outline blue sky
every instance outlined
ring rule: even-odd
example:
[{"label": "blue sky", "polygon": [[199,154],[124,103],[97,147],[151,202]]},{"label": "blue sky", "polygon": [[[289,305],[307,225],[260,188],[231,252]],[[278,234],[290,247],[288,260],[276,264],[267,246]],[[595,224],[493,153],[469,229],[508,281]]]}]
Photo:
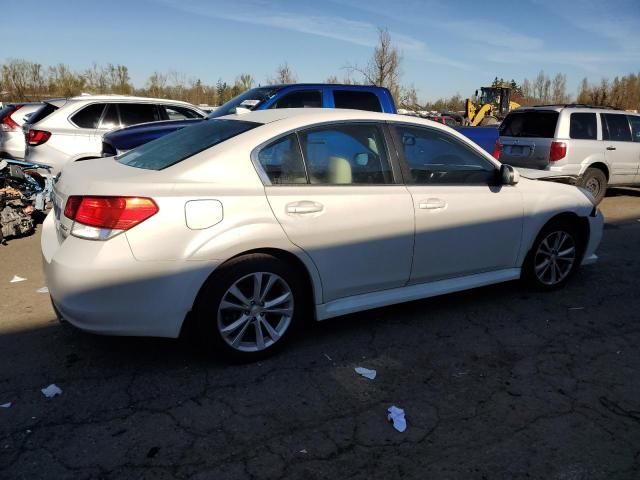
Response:
[{"label": "blue sky", "polygon": [[2,15],[2,43],[0,62],[10,58],[22,58],[48,65],[62,62],[79,71],[93,64],[120,63],[128,66],[135,86],[143,86],[150,72],[174,70],[207,83],[215,83],[219,77],[231,83],[239,73],[249,72],[262,84],[285,60],[302,82],[324,81],[329,75],[345,76],[347,64],[365,65],[376,43],[378,26],[388,28],[394,42],[402,52],[402,83],[415,85],[421,100],[432,100],[457,93],[465,97],[497,76],[520,81],[526,77],[533,79],[541,69],[551,75],[560,72],[567,73],[569,92],[575,95],[580,80],[586,76],[594,81],[640,71],[640,0],[575,0],[470,1],[395,0],[276,1],[254,0],[220,1],[216,0],[40,1],[19,2],[0,0]]}]

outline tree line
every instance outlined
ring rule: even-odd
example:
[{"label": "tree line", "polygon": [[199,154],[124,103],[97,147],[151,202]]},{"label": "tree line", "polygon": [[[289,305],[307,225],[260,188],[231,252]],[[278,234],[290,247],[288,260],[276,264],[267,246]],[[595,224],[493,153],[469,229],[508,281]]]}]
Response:
[{"label": "tree line", "polygon": [[[81,93],[135,95],[182,100],[195,104],[219,105],[258,84],[250,73],[240,73],[232,83],[219,78],[215,84],[207,84],[198,78],[193,78],[172,70],[167,72],[153,72],[148,78],[143,88],[133,86],[127,65],[113,64],[99,65],[95,63],[85,70],[75,71],[63,64],[46,67],[40,64],[22,59],[10,59],[0,66],[0,101],[36,101],[52,97],[64,97],[77,95]],[[459,94],[429,102],[421,103],[414,85],[402,83],[402,54],[393,43],[388,30],[380,28],[378,34],[378,42],[368,62],[364,65],[350,64],[343,67],[343,77],[340,81],[337,75],[331,75],[324,81],[328,83],[361,84],[382,86],[389,89],[399,107],[417,110],[464,111],[465,98]],[[598,83],[591,83],[586,77],[582,82],[575,98],[576,102],[595,105],[605,105],[634,110],[640,109],[640,74],[632,73],[626,76],[602,80]],[[522,105],[558,103],[571,103],[574,98],[568,91],[566,74],[558,73],[551,77],[542,71],[532,80],[525,78],[521,83],[496,77],[491,85],[510,87],[512,91],[512,100]],[[265,79],[265,84],[295,83],[298,77],[286,62],[277,67],[273,75]]]}]

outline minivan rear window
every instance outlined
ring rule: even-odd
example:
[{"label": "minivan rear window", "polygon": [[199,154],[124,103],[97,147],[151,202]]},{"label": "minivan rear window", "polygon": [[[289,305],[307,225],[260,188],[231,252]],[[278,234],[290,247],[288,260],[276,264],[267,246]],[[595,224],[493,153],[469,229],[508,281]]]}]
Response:
[{"label": "minivan rear window", "polygon": [[48,116],[59,108],[53,104],[45,102],[42,107],[41,107],[33,113],[25,123],[28,124],[35,124],[39,122]]},{"label": "minivan rear window", "polygon": [[570,139],[584,139],[597,140],[597,122],[595,113],[583,113],[579,112],[570,114]]},{"label": "minivan rear window", "polygon": [[122,164],[138,168],[153,170],[161,170],[178,163],[198,153],[238,135],[261,125],[260,123],[236,120],[225,120],[211,119],[177,131],[145,144],[126,153],[116,158]]},{"label": "minivan rear window", "polygon": [[559,113],[555,111],[541,110],[535,110],[533,111],[515,112],[509,113],[500,126],[500,136],[517,137],[546,138],[554,138]]}]

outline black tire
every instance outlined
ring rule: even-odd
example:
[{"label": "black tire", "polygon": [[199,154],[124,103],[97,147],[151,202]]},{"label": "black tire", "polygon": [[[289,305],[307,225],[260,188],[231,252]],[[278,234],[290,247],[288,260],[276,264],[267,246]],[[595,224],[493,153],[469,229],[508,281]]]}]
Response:
[{"label": "black tire", "polygon": [[[580,235],[579,230],[571,220],[563,219],[557,219],[550,222],[541,230],[533,244],[524,262],[522,269],[522,278],[530,285],[539,289],[550,290],[563,287],[575,272],[581,263],[584,250],[584,239]],[[567,259],[571,254],[561,255],[573,246],[573,259],[570,266],[566,269]],[[568,238],[559,246],[553,242],[557,238],[562,239],[564,234]],[[544,267],[545,256],[549,257],[550,263],[548,268]],[[545,254],[548,249],[551,254]],[[558,269],[554,269],[555,265],[558,265]],[[558,274],[561,269],[562,275]],[[560,236],[553,236],[560,233]]]},{"label": "black tire", "polygon": [[[306,283],[298,269],[271,255],[259,253],[236,258],[221,266],[205,283],[199,294],[194,306],[193,315],[198,343],[207,351],[213,354],[235,362],[250,362],[272,355],[284,347],[297,332],[308,310],[308,293],[304,290]],[[244,302],[229,291],[234,286],[238,288],[247,301],[254,301],[255,295],[251,296],[256,274],[266,279],[275,278],[272,288],[275,295],[286,293],[288,288],[291,295],[291,305],[292,313],[281,334],[275,341],[271,336],[265,322],[272,328],[271,332],[278,332],[278,327],[285,326],[287,315],[279,313],[272,314],[267,311],[253,312],[254,307],[259,310],[269,302],[254,302],[261,305],[252,305],[242,312],[240,308],[226,309],[220,307],[224,298],[228,306],[230,301],[238,306],[245,306]],[[258,345],[258,328],[262,333],[264,343],[272,342],[263,349],[252,351],[248,350],[252,337],[257,349]],[[247,340],[246,344],[242,341],[235,347],[230,343],[232,335],[240,334],[242,340]],[[240,321],[242,316],[247,317],[240,326],[224,335],[222,329],[231,327]],[[267,285],[262,285],[263,289],[267,290]]]},{"label": "black tire", "polygon": [[607,187],[607,179],[605,173],[601,170],[597,168],[588,168],[582,176],[579,183],[580,186],[590,191],[594,196],[596,204],[600,203],[604,197]]}]

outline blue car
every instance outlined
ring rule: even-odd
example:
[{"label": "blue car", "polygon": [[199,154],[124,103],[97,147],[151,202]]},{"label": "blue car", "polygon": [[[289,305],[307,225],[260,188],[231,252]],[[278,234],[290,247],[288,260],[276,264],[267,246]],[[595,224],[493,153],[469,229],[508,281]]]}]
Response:
[{"label": "blue car", "polygon": [[[344,108],[389,113],[396,113],[396,107],[389,89],[375,86],[328,84],[291,84],[289,85],[276,85],[253,88],[230,100],[212,112],[207,118],[215,118],[235,113],[242,110],[260,110],[276,108]],[[105,135],[103,139],[102,156],[111,156],[124,152],[175,131],[202,121],[201,119],[165,121],[142,124],[114,131]]]}]

